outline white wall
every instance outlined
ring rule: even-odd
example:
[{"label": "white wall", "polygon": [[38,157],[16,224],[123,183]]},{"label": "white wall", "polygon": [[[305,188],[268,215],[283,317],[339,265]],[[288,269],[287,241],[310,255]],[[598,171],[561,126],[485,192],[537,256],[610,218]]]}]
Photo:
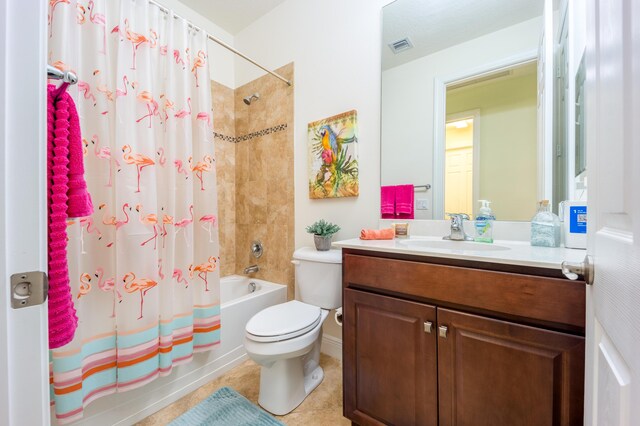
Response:
[{"label": "white wall", "polygon": [[[305,232],[305,227],[320,217],[341,225],[342,230],[336,235],[337,239],[357,237],[362,227],[377,227],[379,213],[380,153],[380,72],[381,8],[389,0],[356,0],[344,1],[288,0],[236,35],[235,47],[269,68],[273,69],[294,61],[294,111],[294,168],[292,177],[295,181],[295,247],[313,245],[311,236]],[[360,196],[349,198],[313,200],[308,199],[307,144],[307,123],[353,109],[358,110],[360,181]],[[238,86],[264,74],[259,69],[239,59],[236,63],[236,81]]]},{"label": "white wall", "polygon": [[[209,39],[208,46],[210,65],[210,71],[211,79],[216,81],[230,88],[235,88],[235,74],[234,66],[235,54]],[[178,0],[155,0],[164,7],[171,9],[178,15],[184,18],[204,30],[211,35],[232,46],[234,45],[234,39],[232,35],[224,30],[202,15],[196,12],[182,3]]]},{"label": "white wall", "polygon": [[[483,65],[492,64],[516,55],[536,50],[543,25],[542,18],[535,18],[524,22],[452,47],[388,70],[382,73],[382,144],[381,155],[383,159],[381,175],[383,185],[409,184],[419,185],[433,184],[434,90],[434,80],[471,71]],[[422,211],[417,210],[415,219],[432,219],[432,210]],[[426,193],[420,193],[419,197],[428,199],[429,207],[433,206],[433,191],[442,189],[434,188]]]}]

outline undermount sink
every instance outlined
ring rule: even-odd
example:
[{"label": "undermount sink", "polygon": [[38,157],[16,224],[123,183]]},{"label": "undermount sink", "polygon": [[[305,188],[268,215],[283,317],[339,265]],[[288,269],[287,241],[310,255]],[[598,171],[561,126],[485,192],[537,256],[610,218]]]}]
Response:
[{"label": "undermount sink", "polygon": [[501,251],[512,250],[508,247],[485,243],[480,243],[469,241],[434,240],[410,240],[399,241],[399,243],[410,248],[426,248],[446,250],[475,251]]}]

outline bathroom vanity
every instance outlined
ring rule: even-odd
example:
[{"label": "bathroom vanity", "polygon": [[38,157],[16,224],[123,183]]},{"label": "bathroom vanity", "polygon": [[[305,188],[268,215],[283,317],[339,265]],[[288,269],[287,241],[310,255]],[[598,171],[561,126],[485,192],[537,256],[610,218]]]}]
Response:
[{"label": "bathroom vanity", "polygon": [[585,282],[565,279],[560,270],[561,260],[578,260],[585,252],[560,249],[531,248],[525,242],[506,247],[504,251],[460,250],[439,247],[436,239],[426,239],[426,244],[398,240],[368,242],[350,239],[336,244],[343,248],[343,353],[344,415],[358,425],[575,425],[582,424],[584,376]]}]

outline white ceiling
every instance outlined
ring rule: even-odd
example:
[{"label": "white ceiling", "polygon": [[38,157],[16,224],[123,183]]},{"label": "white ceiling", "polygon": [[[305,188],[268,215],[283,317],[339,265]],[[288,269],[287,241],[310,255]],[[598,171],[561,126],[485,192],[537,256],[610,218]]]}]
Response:
[{"label": "white ceiling", "polygon": [[231,34],[234,35],[285,1],[286,0],[180,0],[180,2],[191,8]]},{"label": "white ceiling", "polygon": [[[398,0],[383,8],[383,26],[382,69],[388,69],[475,38],[533,18],[543,14],[544,0]],[[408,36],[415,47],[395,55],[389,48],[388,44]]]}]

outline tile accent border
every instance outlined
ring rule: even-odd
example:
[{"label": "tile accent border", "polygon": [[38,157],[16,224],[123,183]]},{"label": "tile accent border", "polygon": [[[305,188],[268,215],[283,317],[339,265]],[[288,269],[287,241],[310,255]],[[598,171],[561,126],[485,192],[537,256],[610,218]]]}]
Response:
[{"label": "tile accent border", "polygon": [[244,135],[236,137],[231,136],[218,133],[214,131],[213,136],[226,142],[237,143],[243,142],[249,140],[259,137],[286,130],[288,124],[284,123],[284,124],[277,125],[272,127],[254,132]]}]

